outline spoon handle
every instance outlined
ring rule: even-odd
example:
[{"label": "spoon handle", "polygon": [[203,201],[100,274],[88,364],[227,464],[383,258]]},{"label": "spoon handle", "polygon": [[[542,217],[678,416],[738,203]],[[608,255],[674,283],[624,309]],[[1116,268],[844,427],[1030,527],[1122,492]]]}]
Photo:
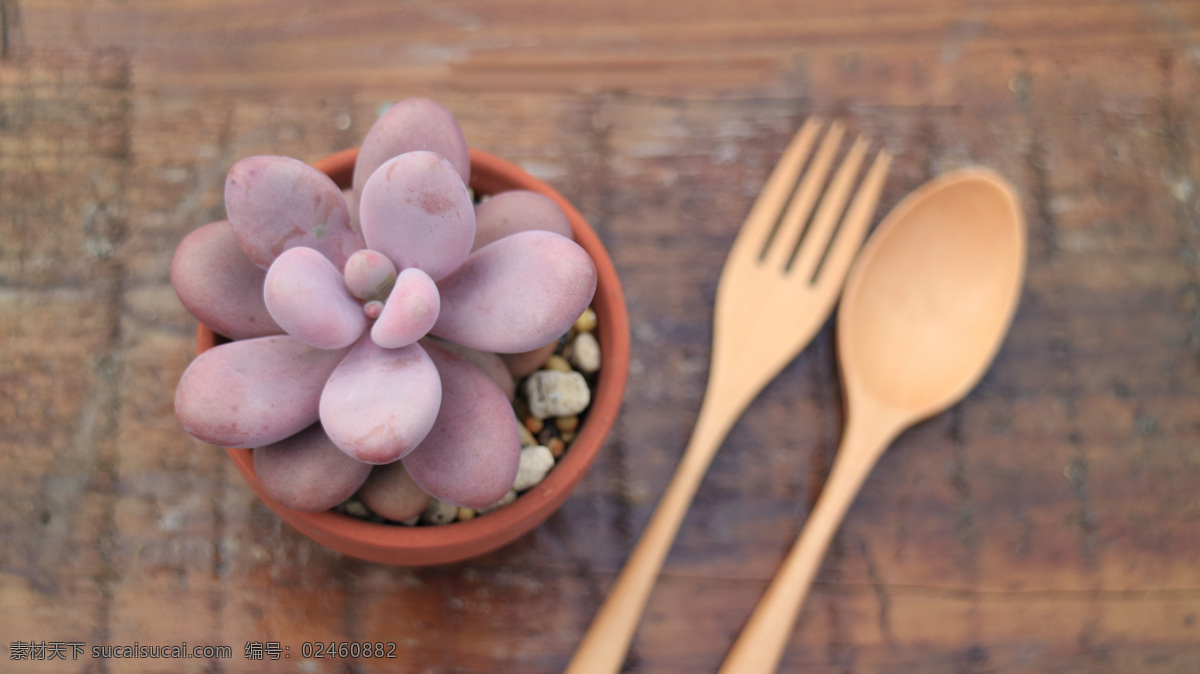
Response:
[{"label": "spoon handle", "polygon": [[869,473],[897,432],[894,425],[876,416],[857,416],[864,421],[858,424],[851,418],[828,479],[798,539],[791,549],[721,667],[720,674],[770,674],[776,671],[801,608],[832,538]]},{"label": "spoon handle", "polygon": [[707,469],[737,416],[737,409],[730,410],[711,396],[706,396],[695,428],[681,461],[658,504],[646,528],[568,665],[565,674],[616,674],[620,671],[641,616],[662,566],[697,490]]}]

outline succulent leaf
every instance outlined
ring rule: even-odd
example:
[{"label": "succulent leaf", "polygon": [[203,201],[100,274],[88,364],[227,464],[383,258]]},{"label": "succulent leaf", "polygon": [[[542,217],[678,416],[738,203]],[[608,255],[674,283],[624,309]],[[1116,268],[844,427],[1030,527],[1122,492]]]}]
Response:
[{"label": "succulent leaf", "polygon": [[499,501],[512,486],[518,469],[520,454],[520,440],[516,417],[504,393],[482,372],[466,361],[434,344],[430,344],[428,352],[436,364],[443,381],[442,404],[435,423],[423,442],[403,460],[405,468],[420,487],[437,499],[465,507],[485,508]]},{"label": "succulent leaf", "polygon": [[500,356],[513,377],[518,379],[526,377],[542,367],[548,358],[556,351],[560,341],[556,337],[554,340],[540,347],[525,352],[500,354]]},{"label": "succulent leaf", "polygon": [[361,227],[358,216],[358,197],[356,192],[351,188],[341,189],[342,195],[347,207],[350,218],[350,229],[355,232],[361,231]]},{"label": "succulent leaf", "polygon": [[[502,391],[511,402],[515,396],[516,382],[513,375],[502,356],[495,353],[477,350],[452,342],[428,335],[424,340],[425,343],[431,342],[465,360],[486,374]],[[547,358],[543,357],[539,364],[540,366]],[[549,346],[557,346],[557,342]]]},{"label": "succulent leaf", "polygon": [[330,440],[319,424],[315,424],[307,429],[276,443],[256,448],[253,452],[253,464],[256,477],[269,496],[289,508],[303,512],[317,512],[329,509],[341,503],[354,494],[365,482],[372,470],[372,466],[355,460],[344,453]]},{"label": "succulent leaf", "polygon": [[431,334],[477,349],[499,353],[518,353],[539,348],[565,333],[592,300],[596,285],[596,269],[590,257],[578,244],[557,234],[541,231],[524,231],[498,240],[472,253],[457,270],[438,283],[441,296],[441,312]]},{"label": "succulent leaf", "polygon": [[264,290],[265,304],[274,320],[290,334],[306,344],[323,349],[341,349],[351,346],[366,330],[368,321],[360,304],[352,297],[347,289],[342,275],[324,255],[308,247],[296,247],[284,251],[272,264],[266,275]]},{"label": "succulent leaf", "polygon": [[418,486],[408,473],[401,460],[390,464],[375,467],[359,492],[359,496],[363,502],[372,512],[394,521],[407,520],[421,514],[429,504],[431,497]]},{"label": "succulent leaf", "polygon": [[331,374],[320,397],[320,418],[327,434],[339,448],[357,460],[373,464],[391,463],[409,453],[423,440],[436,419],[442,395],[442,384],[433,362],[423,348],[415,343],[399,349],[383,349],[365,335]]},{"label": "succulent leaf", "polygon": [[470,162],[468,147],[462,131],[452,113],[436,101],[419,97],[402,100],[391,107],[377,119],[363,141],[355,166],[353,183],[354,191],[360,195],[367,180],[385,161],[408,152],[422,150],[434,152],[443,156],[452,164],[464,184],[469,184]]},{"label": "succulent leaf", "polygon": [[528,190],[512,190],[487,197],[475,207],[476,219],[476,234],[472,251],[476,250],[496,240],[521,231],[538,230],[554,232],[573,240],[573,232],[569,219],[554,200],[540,193]]},{"label": "succulent leaf", "polygon": [[390,294],[371,330],[371,338],[382,348],[398,348],[412,344],[428,333],[438,318],[440,307],[440,298],[436,284],[426,273],[416,268],[408,268],[400,273]]},{"label": "succulent leaf", "polygon": [[362,247],[361,235],[351,227],[350,213],[340,190],[329,177],[304,162],[286,157],[263,155],[242,159],[231,168],[225,184],[226,209],[239,243],[253,262],[265,269],[285,250],[302,245],[320,251],[340,270],[350,255]]},{"label": "succulent leaf", "polygon": [[395,265],[383,254],[371,249],[364,249],[356,252],[347,261],[344,272],[345,284],[352,296],[365,301],[386,300],[396,282],[397,272]]},{"label": "succulent leaf", "polygon": [[263,299],[264,271],[252,262],[238,244],[229,221],[218,221],[203,226],[188,234],[179,245],[172,260],[171,273],[172,284],[182,304],[196,318],[218,334],[236,340],[278,334],[284,331],[269,314]]},{"label": "succulent leaf", "polygon": [[200,440],[225,447],[248,448],[272,444],[303,430],[317,421],[319,404],[324,384],[348,350],[329,351],[313,348],[288,335],[278,335],[232,342],[215,347],[199,355],[184,372],[176,390],[175,412],[183,428]]},{"label": "succulent leaf", "polygon": [[455,269],[468,256],[475,233],[474,210],[469,191],[449,162],[441,156],[431,152],[417,151],[394,157],[379,167],[363,187],[359,210],[365,242],[369,248],[383,253],[401,270],[412,267],[421,269],[436,281]]}]

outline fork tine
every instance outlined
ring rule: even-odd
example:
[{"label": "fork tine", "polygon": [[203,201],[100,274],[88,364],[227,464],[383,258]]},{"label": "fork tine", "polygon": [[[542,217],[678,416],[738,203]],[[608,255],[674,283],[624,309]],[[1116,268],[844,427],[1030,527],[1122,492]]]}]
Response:
[{"label": "fork tine", "polygon": [[795,252],[787,270],[808,282],[814,278],[815,272],[825,255],[831,238],[837,234],[837,225],[845,209],[869,144],[861,135],[851,147],[831,182],[806,233]]},{"label": "fork tine", "polygon": [[803,167],[809,156],[822,123],[819,118],[811,117],[802,125],[781,156],[754,204],[735,240],[729,258],[745,254],[758,257],[769,243],[781,213],[788,202]]},{"label": "fork tine", "polygon": [[825,258],[819,265],[815,273],[814,286],[826,283],[840,284],[845,277],[849,267],[860,248],[879,200],[891,161],[891,155],[885,150],[881,150],[873,163],[845,214],[837,237],[831,244]]},{"label": "fork tine", "polygon": [[778,269],[781,273],[790,260],[807,223],[828,176],[834,157],[844,133],[844,124],[835,120],[831,125],[787,208],[770,243],[770,248],[764,252],[763,263],[770,269]]}]

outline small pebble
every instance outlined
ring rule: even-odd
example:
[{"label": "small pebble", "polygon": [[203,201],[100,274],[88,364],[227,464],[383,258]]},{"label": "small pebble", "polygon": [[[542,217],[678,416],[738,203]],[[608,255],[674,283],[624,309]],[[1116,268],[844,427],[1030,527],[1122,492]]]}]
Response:
[{"label": "small pebble", "polygon": [[562,356],[556,354],[550,356],[543,365],[543,369],[564,372],[570,372],[572,369],[571,364]]},{"label": "small pebble", "polygon": [[483,514],[491,512],[512,503],[517,499],[518,495],[515,490],[511,490],[496,503],[488,507],[478,510],[479,514]]},{"label": "small pebble", "polygon": [[595,329],[597,322],[597,317],[595,312],[591,307],[587,307],[572,327],[580,333],[591,332]]},{"label": "small pebble", "polygon": [[467,521],[472,519],[477,515],[477,511],[473,509],[465,507],[460,507],[457,511],[457,519],[460,521]]},{"label": "small pebble", "polygon": [[557,427],[551,424],[545,427],[541,432],[537,434],[537,441],[535,444],[547,445],[550,440],[554,438],[558,438],[561,434],[558,430]]},{"label": "small pebble", "polygon": [[439,525],[444,525],[453,522],[458,513],[458,506],[435,499],[434,498],[421,516],[421,522],[426,524]]},{"label": "small pebble", "polygon": [[542,431],[544,427],[544,420],[536,416],[530,416],[525,418],[524,423],[524,428],[531,433],[538,433]]},{"label": "small pebble", "polygon": [[556,437],[550,439],[546,445],[555,459],[557,459],[561,457],[565,451],[566,447],[566,443],[560,437]]},{"label": "small pebble", "polygon": [[521,446],[524,447],[532,446],[538,444],[537,440],[527,426],[521,423],[518,427],[520,438]]},{"label": "small pebble", "polygon": [[555,424],[559,431],[565,433],[577,431],[579,424],[579,418],[575,415],[568,415],[556,417]]},{"label": "small pebble", "polygon": [[589,332],[580,332],[571,343],[570,356],[569,362],[580,371],[586,374],[590,374],[599,370],[601,365],[601,353],[599,344],[595,336]]},{"label": "small pebble", "polygon": [[573,442],[577,436],[577,432],[563,432],[560,437],[563,441],[567,443]]},{"label": "small pebble", "polygon": [[369,517],[370,513],[364,504],[360,501],[356,499],[351,499],[346,502],[344,508],[346,513],[354,517],[363,518]]},{"label": "small pebble", "polygon": [[525,388],[531,414],[542,419],[560,416],[576,415],[585,410],[590,402],[590,391],[583,375],[577,372],[561,372],[553,370],[540,370],[526,379]]},{"label": "small pebble", "polygon": [[419,514],[399,522],[405,526],[416,526],[420,523],[421,519],[421,515]]},{"label": "small pebble", "polygon": [[541,445],[537,445],[522,449],[517,477],[512,488],[519,492],[529,489],[543,481],[550,470],[554,465],[554,458],[549,448]]}]

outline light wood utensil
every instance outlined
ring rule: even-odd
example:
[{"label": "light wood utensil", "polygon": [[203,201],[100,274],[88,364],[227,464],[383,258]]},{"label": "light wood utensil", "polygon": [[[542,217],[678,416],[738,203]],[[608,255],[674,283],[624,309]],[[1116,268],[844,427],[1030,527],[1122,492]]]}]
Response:
[{"label": "light wood utensil", "polygon": [[831,539],[874,464],[897,435],[912,424],[951,407],[976,385],[996,354],[1014,315],[1023,282],[1026,242],[1025,223],[1012,187],[1000,177],[987,171],[965,170],[934,179],[903,200],[882,222],[863,249],[847,281],[837,318],[837,342],[846,413],[844,436],[828,480],[802,532],[722,666],[722,674],[765,674],[776,671],[798,614]]},{"label": "light wood utensil", "polygon": [[719,279],[715,307],[712,363],[705,395],[693,434],[677,469],[639,541],[568,666],[567,674],[615,674],[619,671],[655,581],[695,493],[720,444],[750,401],[808,344],[831,312],[849,267],[869,227],[891,158],[881,150],[855,193],[855,182],[869,145],[862,137],[853,144],[826,188],[845,128],[833,122],[809,163],[822,123],[810,118],[789,144],[738,234]]}]

